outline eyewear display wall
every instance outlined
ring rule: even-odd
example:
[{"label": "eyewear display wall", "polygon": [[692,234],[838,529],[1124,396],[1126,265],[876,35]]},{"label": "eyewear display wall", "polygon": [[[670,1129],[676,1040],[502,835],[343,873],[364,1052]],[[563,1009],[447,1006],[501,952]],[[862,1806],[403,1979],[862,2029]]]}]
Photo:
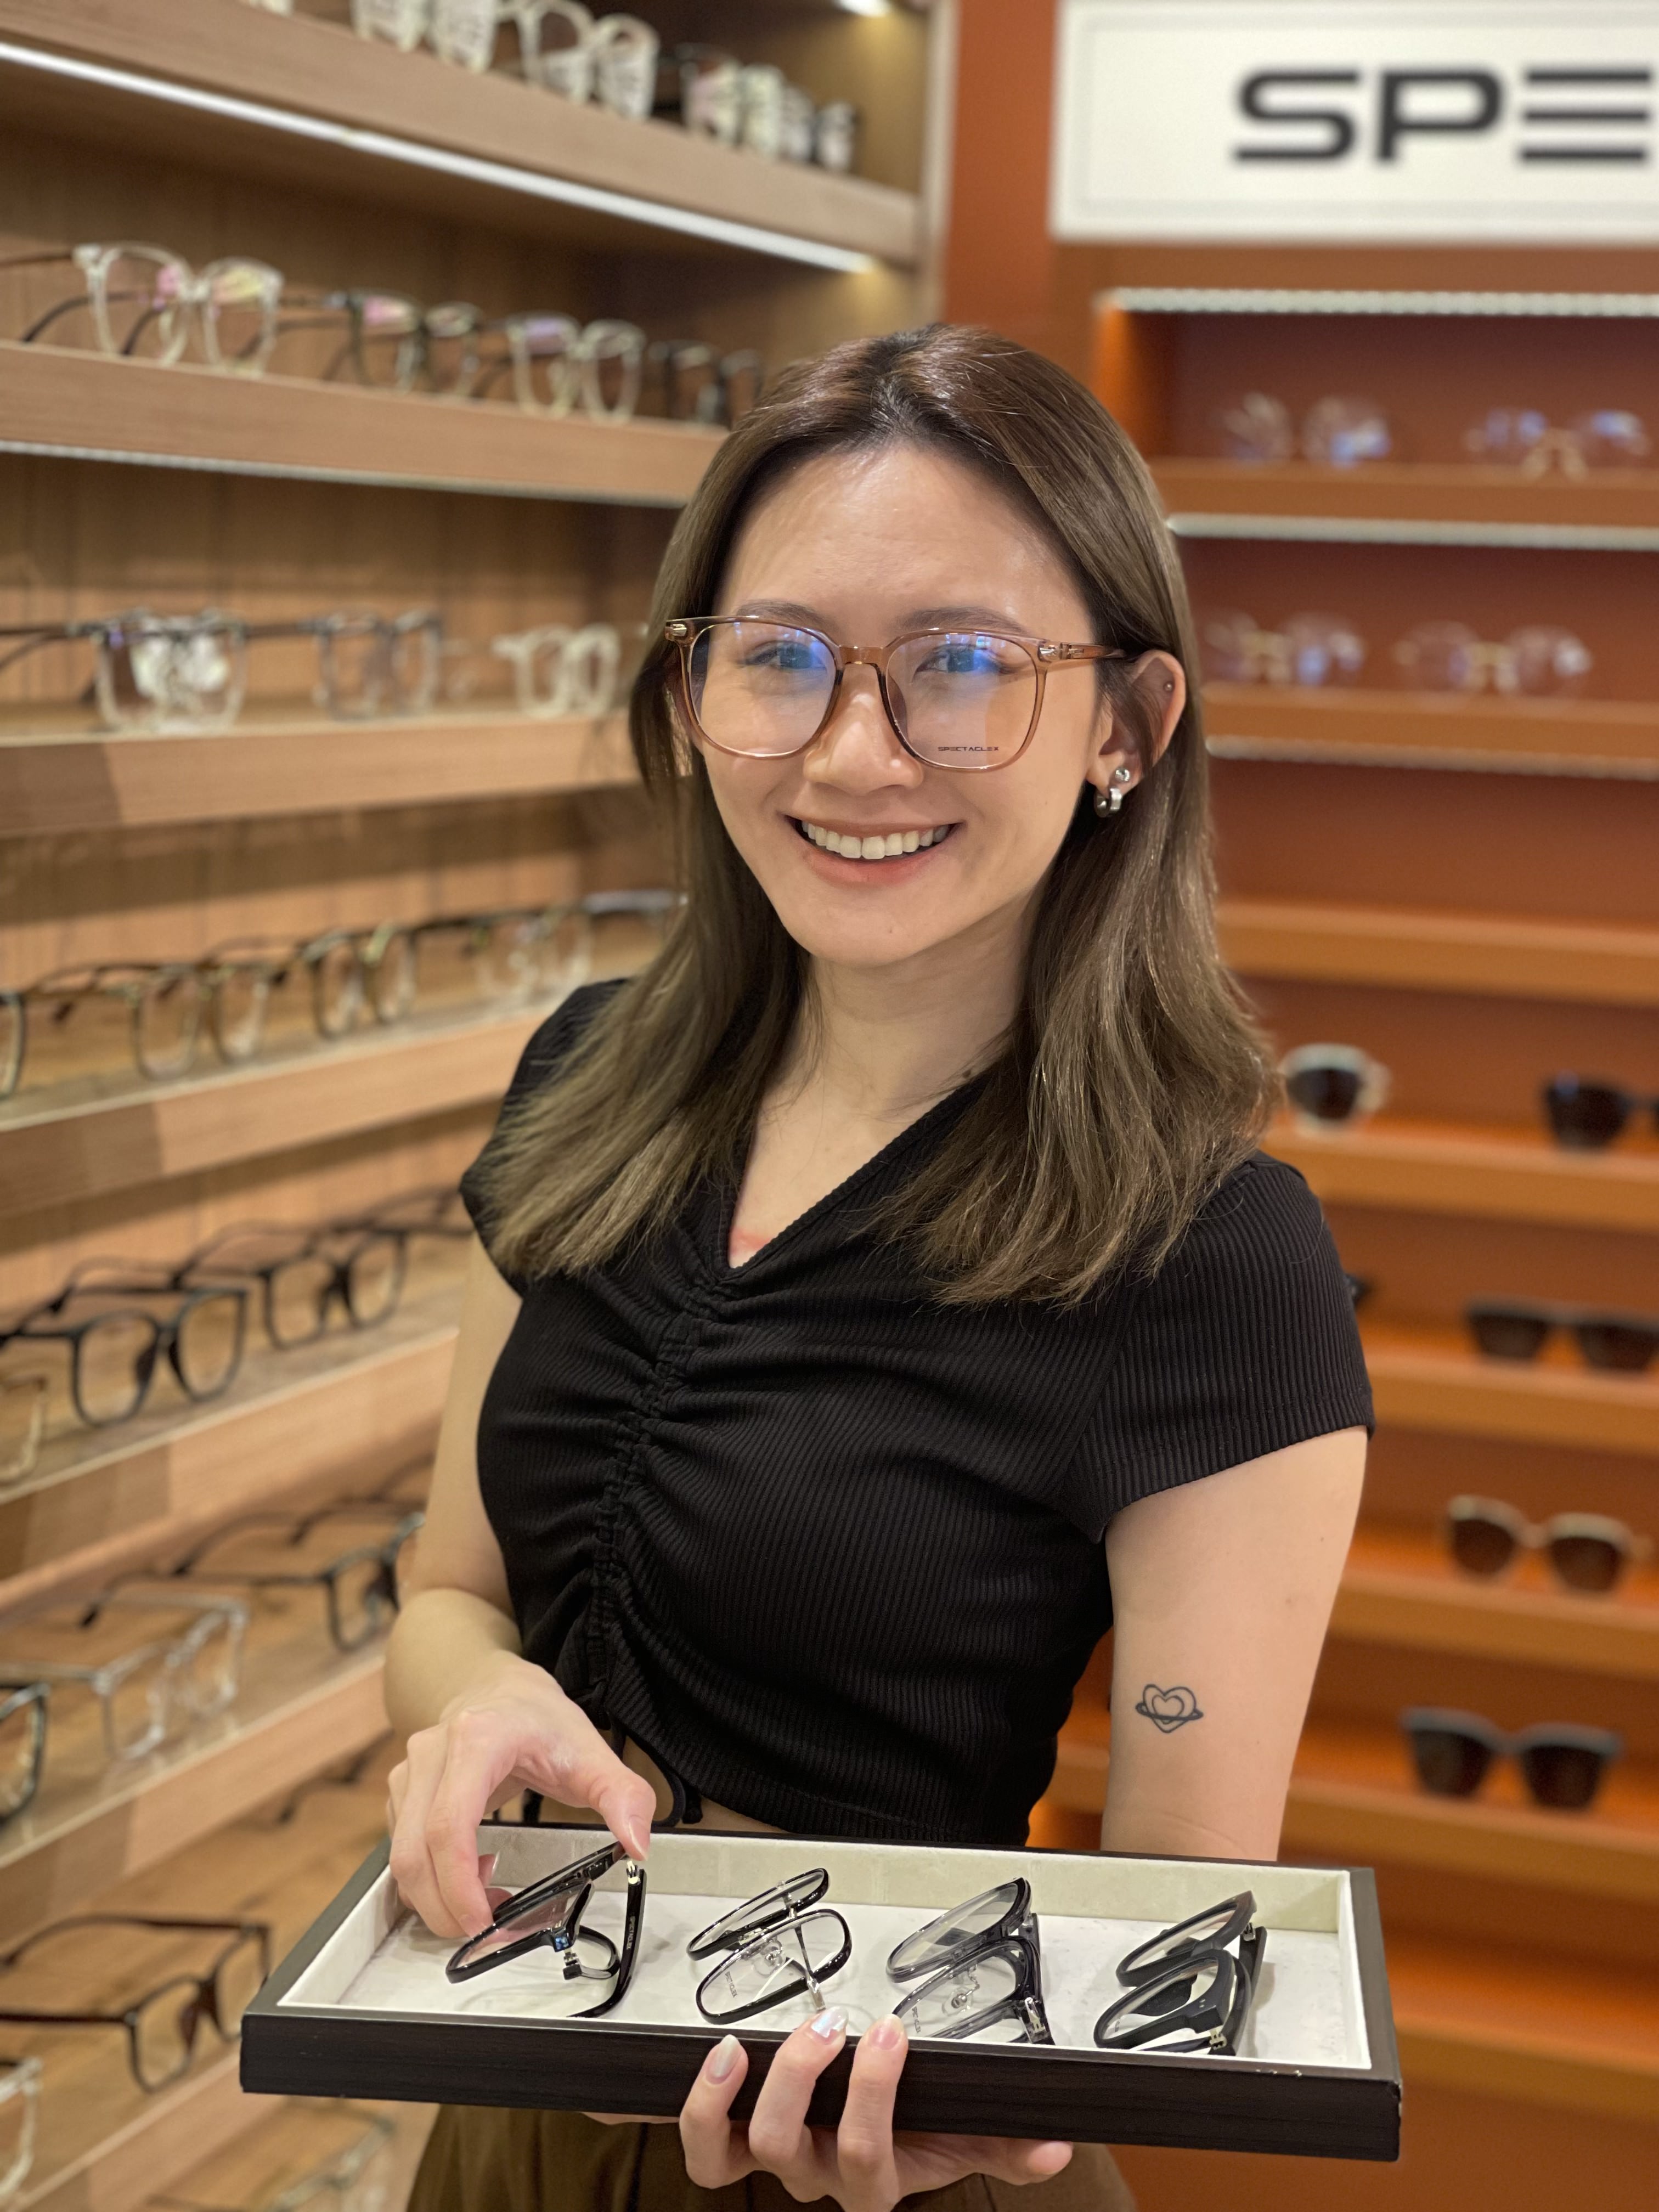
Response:
[{"label": "eyewear display wall", "polygon": [[[1501,696],[1570,696],[1581,690],[1595,664],[1589,648],[1571,631],[1545,623],[1522,626],[1499,642],[1487,642],[1465,623],[1447,620],[1420,623],[1392,647],[1384,679],[1405,690],[1474,694],[1489,690]],[[1205,670],[1209,680],[1312,687],[1345,685],[1379,678],[1368,644],[1349,617],[1331,612],[1292,613],[1275,629],[1264,628],[1248,614],[1231,610],[1212,616],[1200,625]]]},{"label": "eyewear display wall", "polygon": [[[1270,394],[1253,390],[1231,400],[1213,417],[1221,452],[1228,459],[1249,464],[1282,464],[1297,459],[1327,467],[1346,468],[1411,457],[1399,429],[1384,409],[1370,398],[1334,395],[1317,399],[1298,420],[1285,402]],[[1462,441],[1462,454],[1474,460],[1515,470],[1528,477],[1583,477],[1593,469],[1641,466],[1653,449],[1644,418],[1627,408],[1606,404],[1587,407],[1565,425],[1553,424],[1545,410],[1528,405],[1493,405],[1468,424]]]}]

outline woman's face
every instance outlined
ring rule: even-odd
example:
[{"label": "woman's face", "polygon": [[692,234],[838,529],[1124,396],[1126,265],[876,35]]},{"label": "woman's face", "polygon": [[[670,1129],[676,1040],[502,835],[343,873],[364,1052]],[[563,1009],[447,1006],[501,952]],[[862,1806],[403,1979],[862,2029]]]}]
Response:
[{"label": "woman's face", "polygon": [[[954,939],[1012,935],[1062,841],[1085,781],[1107,790],[1113,769],[1126,763],[1137,781],[1146,764],[1100,692],[1097,664],[1079,663],[1049,672],[1039,725],[1022,756],[994,772],[959,772],[927,765],[903,750],[883,709],[874,670],[848,669],[831,722],[805,751],[784,758],[735,757],[704,745],[702,754],[724,825],[793,938],[817,960],[867,968],[908,959]],[[755,508],[735,542],[715,614],[803,623],[845,645],[880,645],[907,631],[937,627],[993,629],[1032,638],[1085,644],[1092,638],[1087,609],[1066,566],[1024,513],[969,466],[932,450],[899,444],[815,457],[791,471]],[[1185,700],[1178,663],[1158,654],[1140,670],[1167,733]],[[848,857],[847,842],[916,832],[932,841],[895,857]],[[808,829],[843,841],[839,854],[812,841]]]}]

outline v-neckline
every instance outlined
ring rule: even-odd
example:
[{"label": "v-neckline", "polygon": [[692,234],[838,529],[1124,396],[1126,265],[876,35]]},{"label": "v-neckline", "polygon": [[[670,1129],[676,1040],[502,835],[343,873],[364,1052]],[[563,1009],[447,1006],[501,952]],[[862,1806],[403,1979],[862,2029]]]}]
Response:
[{"label": "v-neckline", "polygon": [[899,1148],[925,1131],[930,1124],[983,1082],[990,1070],[985,1068],[956,1086],[898,1132],[844,1179],[789,1222],[738,1266],[732,1267],[729,1258],[731,1230],[738,1199],[742,1188],[753,1139],[752,1127],[732,1178],[723,1182],[716,1214],[714,1249],[710,1257],[714,1281],[725,1287],[750,1275],[799,1231],[805,1231],[888,1161]]}]

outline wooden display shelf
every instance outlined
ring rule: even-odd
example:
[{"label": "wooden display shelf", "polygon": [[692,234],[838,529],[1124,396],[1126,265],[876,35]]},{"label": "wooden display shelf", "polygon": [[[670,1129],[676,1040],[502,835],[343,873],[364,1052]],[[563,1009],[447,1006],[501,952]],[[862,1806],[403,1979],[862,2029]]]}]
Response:
[{"label": "wooden display shelf", "polygon": [[47,2174],[29,2177],[14,2203],[14,2212],[137,2212],[152,2195],[167,2188],[179,2175],[230,2142],[259,2117],[264,2106],[243,2094],[239,2082],[239,2053],[233,2048],[173,2087],[146,2100],[144,2107],[110,2135],[88,2142],[76,2157]]},{"label": "wooden display shelf", "polygon": [[0,451],[279,477],[522,497],[677,507],[687,501],[725,434],[695,424],[643,420],[613,424],[575,414],[562,419],[534,416],[510,404],[375,392],[313,379],[235,376],[182,363],[172,366],[0,342]]},{"label": "wooden display shelf", "polygon": [[1382,1120],[1355,1127],[1310,1127],[1282,1117],[1266,1138],[1267,1149],[1298,1169],[1321,1199],[1328,1203],[1646,1232],[1659,1231],[1659,1148],[1611,1148],[1597,1152],[1569,1151],[1528,1132]]},{"label": "wooden display shelf", "polygon": [[1528,478],[1516,469],[1470,464],[1380,462],[1346,470],[1304,463],[1256,464],[1165,456],[1152,461],[1152,474],[1176,535],[1200,537],[1293,538],[1339,541],[1530,545],[1659,550],[1659,470],[1595,470],[1581,478]]},{"label": "wooden display shelf", "polygon": [[1659,932],[1603,925],[1527,920],[1478,914],[1358,907],[1252,898],[1223,898],[1217,908],[1221,944],[1228,963],[1243,974],[1610,1005],[1659,1006]]},{"label": "wooden display shelf", "polygon": [[1364,1329],[1365,1353],[1379,1422],[1399,1427],[1641,1455],[1659,1455],[1659,1382],[1650,1376],[1597,1371],[1564,1354],[1532,1362],[1510,1362],[1481,1357],[1455,1333],[1406,1330],[1372,1322]]},{"label": "wooden display shelf", "polygon": [[[1626,1763],[1611,1771],[1594,1812],[1574,1814],[1535,1808],[1507,1768],[1494,1768],[1480,1794],[1467,1801],[1437,1796],[1415,1787],[1403,1738],[1370,1729],[1337,1729],[1310,1721],[1303,1732],[1286,1805],[1280,1850],[1287,1860],[1352,1864],[1382,1861],[1649,1905],[1659,1903],[1659,1776]],[[1096,1814],[1103,1808],[1110,1729],[1107,1714],[1079,1701],[1061,1735],[1049,1796],[1065,1809]]]},{"label": "wooden display shelf", "polygon": [[473,75],[422,51],[405,55],[331,23],[183,0],[149,0],[138,10],[112,0],[0,0],[0,32],[102,65],[102,79],[70,79],[11,58],[4,70],[6,107],[15,124],[113,130],[131,145],[170,131],[176,155],[181,107],[166,96],[176,85],[207,95],[187,107],[192,151],[313,189],[330,182],[361,196],[402,201],[623,249],[731,248],[790,254],[792,240],[827,249],[825,265],[845,268],[867,258],[914,268],[924,248],[921,205],[916,195],[806,166],[764,161],[665,123],[634,122],[495,74]]},{"label": "wooden display shelf", "polygon": [[1567,700],[1213,682],[1204,688],[1208,750],[1218,757],[1636,780],[1659,780],[1659,708],[1649,702]]},{"label": "wooden display shelf", "polygon": [[364,1332],[333,1328],[314,1344],[286,1351],[251,1349],[230,1391],[206,1406],[175,1402],[114,1429],[76,1431],[49,1441],[27,1481],[0,1490],[0,1572],[8,1606],[46,1595],[70,1573],[86,1579],[112,1571],[143,1544],[182,1543],[193,1529],[252,1509],[333,1470],[362,1464],[378,1471],[417,1455],[434,1437],[453,1358],[458,1296],[453,1287],[410,1297],[386,1322]]},{"label": "wooden display shelf", "polygon": [[103,1097],[76,1107],[33,1112],[26,1090],[0,1108],[0,1213],[23,1212],[138,1186],[404,1120],[413,1109],[428,1115],[500,1099],[527,1039],[550,1010],[544,1001],[532,1009],[460,1023],[415,1018],[336,1044]]},{"label": "wooden display shelf", "polygon": [[0,837],[246,819],[318,811],[551,794],[636,783],[637,775],[623,717],[548,720],[499,713],[379,721],[245,720],[228,732],[198,736],[29,732],[0,737]]},{"label": "wooden display shelf", "polygon": [[52,1786],[57,1716],[49,1714],[46,1773],[40,1797],[7,1826],[0,1851],[0,1942],[10,1943],[52,1919],[83,1910],[89,1897],[161,1862],[327,1765],[363,1748],[385,1732],[381,1650],[341,1656],[326,1638],[321,1590],[306,1590],[316,1617],[310,1633],[276,1647],[251,1638],[242,1686],[235,1705],[136,1762],[117,1762],[68,1790]]},{"label": "wooden display shelf", "polygon": [[1351,1546],[1331,1624],[1331,1634],[1370,1644],[1659,1681],[1659,1571],[1635,1570],[1616,1593],[1603,1596],[1572,1595],[1554,1582],[1540,1560],[1527,1559],[1505,1576],[1486,1580],[1459,1572],[1439,1538],[1420,1530],[1362,1522]]}]

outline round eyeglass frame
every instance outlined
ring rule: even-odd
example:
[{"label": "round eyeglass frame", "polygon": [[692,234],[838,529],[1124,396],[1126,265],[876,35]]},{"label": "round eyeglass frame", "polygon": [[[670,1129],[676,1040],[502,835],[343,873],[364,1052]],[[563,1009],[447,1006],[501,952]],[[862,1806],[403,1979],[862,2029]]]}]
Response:
[{"label": "round eyeglass frame", "polygon": [[[835,670],[825,708],[816,727],[799,744],[763,754],[725,746],[706,732],[692,705],[690,657],[700,638],[711,629],[767,617],[672,618],[664,626],[665,642],[678,649],[671,691],[688,731],[699,741],[731,757],[780,759],[795,757],[816,743],[835,716],[846,671],[852,666],[869,666],[875,672],[884,713],[902,750],[927,767],[964,773],[995,772],[1016,763],[1028,748],[1041,718],[1048,674],[1057,668],[1127,658],[1123,649],[1033,638],[981,625],[962,629],[933,627],[904,632],[882,646],[844,646],[809,624],[775,623],[770,625],[819,641],[831,656]],[[887,665],[896,651],[921,638],[962,635],[991,638],[1024,649],[1032,662],[1036,689],[1030,723],[1019,743],[1004,759],[994,762],[939,763],[916,749],[900,726],[888,688]]]}]

